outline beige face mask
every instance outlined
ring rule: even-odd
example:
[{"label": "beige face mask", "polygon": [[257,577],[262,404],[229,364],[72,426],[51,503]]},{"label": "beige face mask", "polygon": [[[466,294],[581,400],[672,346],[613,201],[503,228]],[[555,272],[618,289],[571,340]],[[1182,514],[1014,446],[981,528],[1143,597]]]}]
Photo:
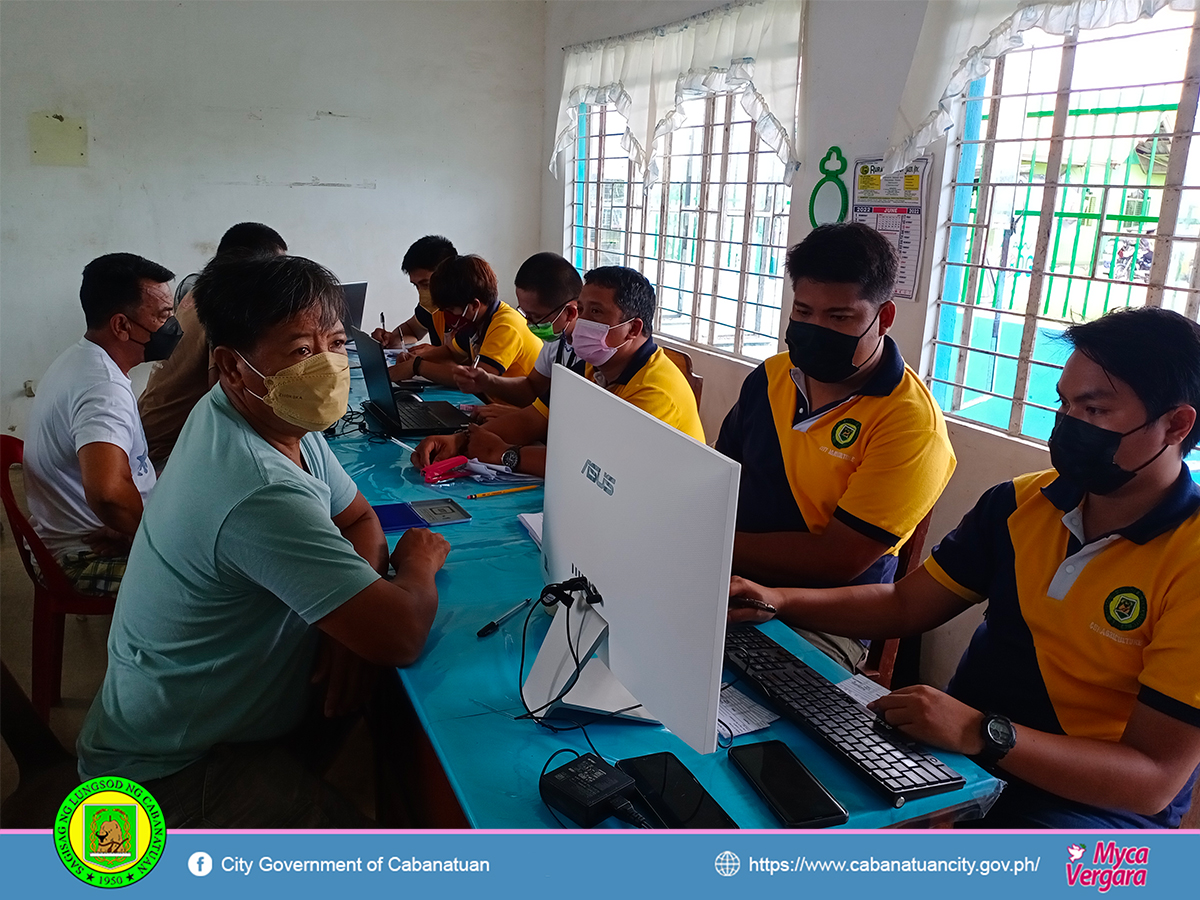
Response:
[{"label": "beige face mask", "polygon": [[433,302],[431,297],[431,293],[428,287],[418,287],[418,302],[419,306],[431,314],[437,312],[437,308]]},{"label": "beige face mask", "polygon": [[271,408],[280,419],[307,431],[323,431],[339,420],[346,413],[351,379],[347,355],[330,352],[322,352],[309,357],[270,376],[264,376],[239,353],[239,357],[257,374],[263,378],[266,394],[261,396],[246,389],[252,395]]}]

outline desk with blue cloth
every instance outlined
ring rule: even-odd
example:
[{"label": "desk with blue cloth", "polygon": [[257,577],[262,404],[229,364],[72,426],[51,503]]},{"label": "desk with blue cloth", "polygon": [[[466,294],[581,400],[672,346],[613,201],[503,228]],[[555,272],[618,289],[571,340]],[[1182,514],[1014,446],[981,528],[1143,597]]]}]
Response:
[{"label": "desk with blue cloth", "polygon": [[[453,548],[438,578],[439,610],[421,658],[400,673],[414,711],[467,822],[478,828],[509,829],[558,827],[537,791],[543,765],[557,749],[570,748],[583,754],[591,749],[580,730],[554,733],[518,716],[524,712],[518,692],[525,611],[506,620],[495,634],[480,639],[475,632],[526,598],[538,596],[543,586],[538,548],[517,520],[517,514],[542,510],[543,488],[471,501],[465,497],[480,490],[478,482],[467,479],[429,487],[409,461],[409,452],[391,442],[377,443],[357,435],[330,439],[334,453],[371,504],[451,497],[471,512],[472,522],[439,528]],[[962,755],[937,754],[966,778],[965,788],[912,801],[894,810],[845,766],[791,723],[780,720],[766,730],[736,738],[735,745],[779,738],[786,743],[851,814],[846,828],[876,828],[979,808],[988,809],[1002,784]],[[674,753],[743,829],[779,828],[778,821],[721,750],[701,756],[663,727],[601,720],[587,726],[587,735],[601,755],[610,761],[667,750]],[[785,626],[773,620],[762,629],[830,680],[840,681],[847,673]],[[528,625],[526,673],[548,628],[551,619],[537,607]],[[357,411],[366,391],[356,369],[350,408]],[[467,398],[453,391],[429,390],[425,397],[463,403]],[[453,814],[413,824],[443,826],[455,823]],[[752,687],[738,685],[761,702]],[[427,773],[416,776],[427,787]],[[571,758],[561,755],[555,766]]]}]

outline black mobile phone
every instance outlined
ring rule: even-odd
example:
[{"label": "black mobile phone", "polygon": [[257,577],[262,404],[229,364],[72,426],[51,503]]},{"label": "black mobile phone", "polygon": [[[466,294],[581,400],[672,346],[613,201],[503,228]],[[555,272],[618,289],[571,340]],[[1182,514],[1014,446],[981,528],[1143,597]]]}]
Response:
[{"label": "black mobile phone", "polygon": [[617,768],[632,777],[642,797],[668,828],[679,829],[738,829],[738,825],[712,797],[672,752],[662,752],[618,761]]},{"label": "black mobile phone", "polygon": [[737,746],[729,749],[729,757],[765,801],[786,828],[820,828],[843,824],[848,821],[848,813],[841,805],[806,768],[782,741],[773,740],[764,742]]}]

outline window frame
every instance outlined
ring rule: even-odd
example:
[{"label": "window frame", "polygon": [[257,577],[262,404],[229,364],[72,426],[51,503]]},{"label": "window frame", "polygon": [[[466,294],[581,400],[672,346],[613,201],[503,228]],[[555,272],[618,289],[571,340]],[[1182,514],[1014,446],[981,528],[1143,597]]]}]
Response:
[{"label": "window frame", "polygon": [[[984,96],[982,78],[976,95],[970,85],[964,94],[958,129],[947,151],[949,209],[942,216],[945,239],[936,277],[939,291],[931,311],[935,324],[925,378],[932,391],[949,395],[945,416],[1013,437],[1045,444],[1045,440],[1025,430],[1027,409],[1057,410],[1029,398],[1031,374],[1035,366],[1062,370],[1062,365],[1033,358],[1040,326],[1056,317],[1045,314],[1049,278],[1081,280],[1100,285],[1126,285],[1147,290],[1143,306],[1163,306],[1165,291],[1187,295],[1183,314],[1194,321],[1200,318],[1200,236],[1176,234],[1183,191],[1198,189],[1184,182],[1200,94],[1200,11],[1194,14],[1184,70],[1180,80],[1144,86],[1180,85],[1180,95],[1173,132],[1160,135],[1172,141],[1163,185],[1147,184],[1086,184],[1063,177],[1063,149],[1068,140],[1146,137],[1142,135],[1073,134],[1068,127],[1072,98],[1099,89],[1071,86],[1078,44],[1117,40],[1124,36],[1100,37],[1089,41],[1077,31],[1063,36],[1057,84],[1053,91],[1002,92],[1005,55],[993,61],[992,92]],[[1033,256],[1028,266],[1003,258],[999,266],[985,263],[990,232],[998,226],[991,219],[996,188],[1035,188],[1041,191]],[[1080,211],[1069,216],[1099,219],[1088,276],[1069,272],[1051,271],[1046,262],[1058,263],[1057,248],[1051,249],[1056,220],[1063,215],[1065,195],[1080,189]],[[993,155],[999,143],[1034,141],[1047,148],[1044,181],[1036,185],[1032,173],[1028,182],[1009,183],[991,180]],[[1003,100],[1054,95],[1050,136],[996,137]],[[1122,196],[1117,215],[1109,213],[1109,190],[1140,191],[1144,211],[1148,211],[1151,192],[1161,190],[1162,197],[1152,237],[1105,229],[1106,222],[1127,220],[1130,196]],[[971,346],[973,319],[978,311],[1021,322],[1021,342],[1018,354]],[[988,272],[1030,276],[1024,309],[983,304],[980,279]],[[1017,363],[1012,395],[967,384],[967,368],[972,356],[991,357],[993,370],[1000,360]],[[1006,428],[962,414],[972,403],[964,401],[964,393],[1011,402]],[[1105,241],[1112,241],[1109,276],[1113,274],[1119,240],[1133,238],[1134,247],[1128,280],[1097,277]],[[1166,284],[1174,249],[1193,245],[1191,274],[1188,286]],[[972,102],[986,109],[987,134],[972,134],[967,122]],[[1136,280],[1137,259],[1143,243],[1152,243],[1153,256],[1146,281]],[[959,261],[950,259],[954,229],[963,229],[970,248]],[[964,151],[970,144],[979,146],[978,179],[973,171],[964,175]],[[946,298],[950,269],[965,269],[954,300]],[[948,309],[962,309],[962,319],[948,329],[954,335],[948,338],[942,325]],[[1098,215],[1082,209],[1090,190],[1100,187]],[[964,220],[959,222],[960,192],[975,193]],[[948,373],[938,376],[939,357],[944,348],[954,361]]]},{"label": "window frame", "polygon": [[[786,271],[787,236],[792,209],[792,188],[783,181],[758,182],[761,155],[775,152],[760,139],[753,118],[735,120],[736,92],[719,92],[690,100],[705,107],[699,158],[700,180],[676,183],[690,185],[699,197],[694,208],[671,203],[672,167],[680,162],[674,155],[676,132],[668,132],[663,138],[659,177],[653,188],[642,180],[632,160],[625,159],[624,229],[604,228],[606,183],[602,176],[614,157],[605,153],[606,140],[618,134],[609,126],[613,103],[580,106],[565,213],[566,256],[582,271],[601,264],[605,254],[617,255],[619,264],[638,267],[655,288],[659,301],[654,324],[655,336],[755,364],[780,351],[782,328],[790,301]],[[685,294],[680,312],[690,318],[686,336],[663,330],[664,288]],[[745,178],[730,181],[731,142],[735,125],[749,127]],[[748,297],[753,278],[778,281],[777,306]],[[774,335],[747,328],[752,306],[780,316]],[[692,301],[688,309],[685,290],[666,283],[669,265],[682,266]],[[667,226],[671,214],[696,216],[695,233]],[[726,297],[720,290],[721,275],[736,272],[737,298]],[[732,325],[719,321],[718,301],[736,302],[736,315]],[[743,189],[742,211],[730,212],[726,203],[730,189]],[[740,217],[740,241],[728,241],[723,238],[725,224]],[[773,185],[764,211],[755,210],[756,188]],[[775,342],[764,356],[746,352],[749,334],[760,349],[771,341]],[[721,263],[726,247],[735,248],[739,254],[737,266]],[[620,247],[604,247],[604,233],[621,232]],[[717,344],[718,331],[732,332],[732,344]],[[756,240],[755,218],[764,219],[762,241]],[[764,264],[757,268],[746,264],[758,252]],[[599,137],[595,157],[589,152],[587,141]],[[679,260],[671,257],[671,247],[680,247]],[[595,116],[599,133],[589,132]],[[778,229],[780,244],[773,243]]]}]

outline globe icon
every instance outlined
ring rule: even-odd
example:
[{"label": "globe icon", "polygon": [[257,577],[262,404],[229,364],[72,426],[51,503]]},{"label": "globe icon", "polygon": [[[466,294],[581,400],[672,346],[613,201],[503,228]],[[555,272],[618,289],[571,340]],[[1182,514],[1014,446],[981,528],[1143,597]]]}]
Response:
[{"label": "globe icon", "polygon": [[735,875],[740,870],[740,860],[738,856],[731,851],[727,850],[718,854],[715,860],[715,866],[716,870],[721,876],[728,877]]}]

